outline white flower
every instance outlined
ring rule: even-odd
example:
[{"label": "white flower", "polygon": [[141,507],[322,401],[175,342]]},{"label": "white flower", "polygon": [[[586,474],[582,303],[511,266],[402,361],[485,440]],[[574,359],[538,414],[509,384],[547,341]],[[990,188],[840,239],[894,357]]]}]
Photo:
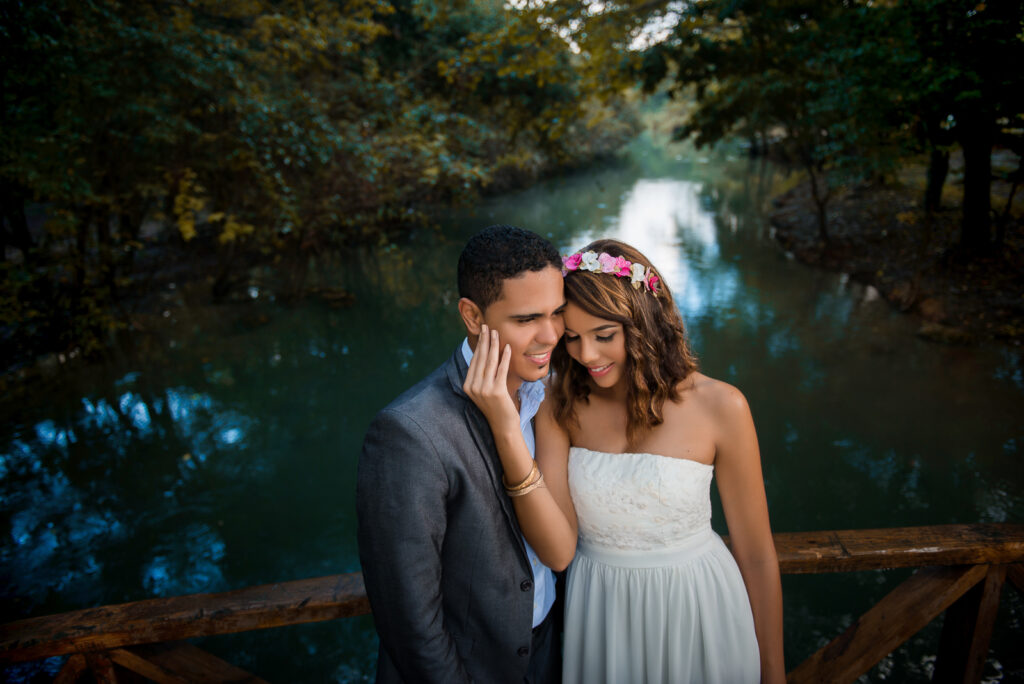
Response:
[{"label": "white flower", "polygon": [[645,282],[646,276],[646,270],[644,265],[639,263],[633,263],[631,266],[631,283],[634,287],[638,287],[640,284]]},{"label": "white flower", "polygon": [[580,266],[580,270],[585,270],[597,272],[601,272],[601,265],[597,253],[592,251],[588,251],[582,254],[582,262]]}]

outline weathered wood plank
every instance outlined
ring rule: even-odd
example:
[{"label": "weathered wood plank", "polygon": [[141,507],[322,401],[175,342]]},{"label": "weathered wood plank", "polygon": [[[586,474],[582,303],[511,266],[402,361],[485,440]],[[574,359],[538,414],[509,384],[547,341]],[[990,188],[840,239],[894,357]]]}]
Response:
[{"label": "weathered wood plank", "polygon": [[178,642],[166,644],[149,644],[111,651],[111,658],[121,666],[145,676],[160,684],[268,684],[264,680],[213,655],[189,643]]},{"label": "weathered wood plank", "polygon": [[97,684],[117,684],[118,680],[113,664],[106,653],[96,652],[85,654],[85,658]]},{"label": "weathered wood plank", "polygon": [[968,591],[947,609],[932,682],[943,684],[963,684],[980,682],[999,606],[1000,596],[1006,573],[1006,565],[994,565],[989,567],[984,579]]},{"label": "weathered wood plank", "polygon": [[859,571],[884,568],[1017,563],[1024,561],[1024,525],[1010,524],[964,524],[921,527],[789,533],[775,533],[774,538],[782,574],[790,574]]},{"label": "weathered wood plank", "polygon": [[919,630],[987,575],[987,566],[924,567],[897,587],[850,626],[845,632],[807,659],[786,677],[789,684],[829,682],[833,684],[852,682]]},{"label": "weathered wood plank", "polygon": [[282,583],[271,584],[214,594],[198,594],[94,608],[12,622],[0,626],[0,663],[31,660],[74,652],[103,651],[126,646],[167,641],[179,641],[190,638],[321,621],[370,613],[361,572]]},{"label": "weathered wood plank", "polygon": [[88,668],[88,664],[83,654],[74,654],[68,658],[64,665],[53,680],[53,684],[76,684]]},{"label": "weathered wood plank", "polygon": [[108,652],[112,661],[123,668],[132,672],[143,676],[157,684],[189,684],[189,680],[176,674],[172,671],[166,669],[160,665],[149,661],[128,649],[114,649]]}]

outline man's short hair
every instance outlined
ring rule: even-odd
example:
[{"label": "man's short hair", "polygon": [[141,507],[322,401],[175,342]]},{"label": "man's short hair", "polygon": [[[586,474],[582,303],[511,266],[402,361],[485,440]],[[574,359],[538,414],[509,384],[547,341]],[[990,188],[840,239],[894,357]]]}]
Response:
[{"label": "man's short hair", "polygon": [[562,264],[558,250],[546,239],[532,232],[509,225],[492,225],[482,230],[469,239],[458,260],[458,283],[459,297],[471,300],[483,311],[501,296],[504,281],[529,271],[540,271],[550,266],[561,270]]}]

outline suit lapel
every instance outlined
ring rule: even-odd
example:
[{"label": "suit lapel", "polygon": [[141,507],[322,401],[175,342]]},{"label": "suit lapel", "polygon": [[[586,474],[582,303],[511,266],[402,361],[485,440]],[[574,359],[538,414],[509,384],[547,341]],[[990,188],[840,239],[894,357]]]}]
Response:
[{"label": "suit lapel", "polygon": [[470,434],[476,443],[480,455],[488,470],[495,497],[516,537],[520,542],[518,546],[524,561],[529,564],[522,541],[522,534],[510,498],[506,495],[502,482],[503,468],[497,454],[490,428],[485,418],[472,402],[468,400],[465,411],[466,419]]},{"label": "suit lapel", "polygon": [[464,409],[465,424],[488,473],[495,497],[510,527],[519,541],[518,547],[525,563],[529,566],[521,531],[510,498],[506,495],[502,481],[503,469],[494,443],[492,431],[484,416],[464,392],[462,385],[468,370],[468,365],[464,359],[460,345],[456,350],[448,370],[448,375],[454,392],[465,400]]}]

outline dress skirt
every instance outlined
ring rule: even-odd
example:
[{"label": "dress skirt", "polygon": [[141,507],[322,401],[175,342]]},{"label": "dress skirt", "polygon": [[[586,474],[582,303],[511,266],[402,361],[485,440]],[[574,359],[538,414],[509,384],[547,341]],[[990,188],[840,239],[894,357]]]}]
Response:
[{"label": "dress skirt", "polygon": [[563,678],[565,684],[584,683],[740,684],[760,681],[759,655],[748,596],[736,562],[721,538],[708,527],[680,545],[652,550],[625,550],[586,544],[582,539],[569,571],[566,600]]}]

